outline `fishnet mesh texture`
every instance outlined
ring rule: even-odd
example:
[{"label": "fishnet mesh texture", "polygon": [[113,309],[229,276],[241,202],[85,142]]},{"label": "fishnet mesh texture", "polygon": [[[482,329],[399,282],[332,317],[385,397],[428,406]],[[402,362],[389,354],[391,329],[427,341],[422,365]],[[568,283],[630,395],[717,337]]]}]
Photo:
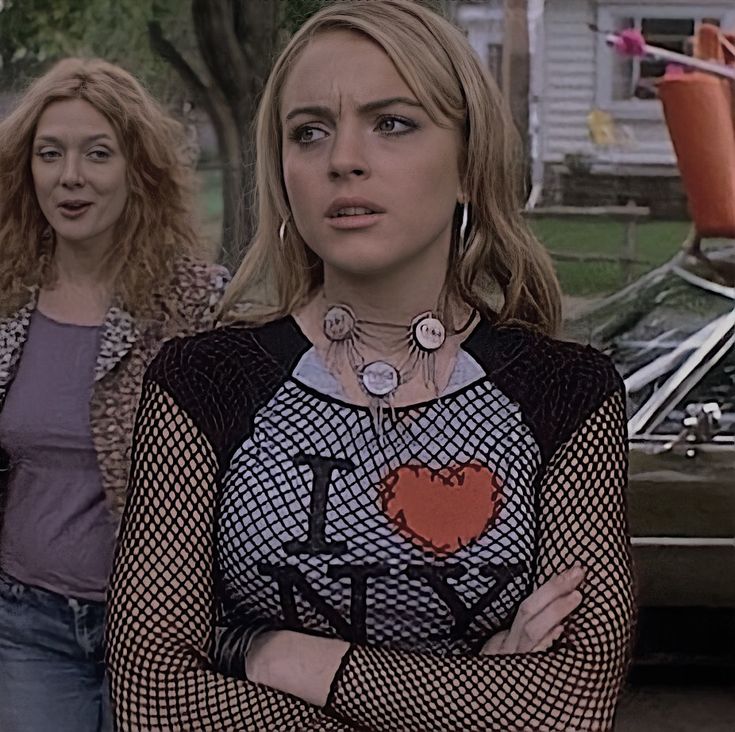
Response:
[{"label": "fishnet mesh texture", "polygon": [[[516,405],[484,381],[439,405],[403,412],[394,434],[386,434],[372,461],[367,459],[366,412],[326,401],[288,380],[261,411],[246,442],[222,463],[222,446],[215,447],[166,391],[150,379],[145,386],[136,432],[131,497],[126,514],[111,592],[108,654],[119,729],[194,730],[418,730],[607,729],[625,670],[632,612],[630,565],[623,499],[626,466],[622,394],[614,393],[584,422],[542,470],[539,451]],[[472,460],[487,462],[498,472],[505,502],[485,535],[448,556],[395,530],[363,487],[397,465],[414,462],[432,466]],[[300,571],[317,598],[309,603],[298,589],[293,595],[296,626],[335,635],[335,629],[324,615],[322,600],[347,622],[338,629],[345,638],[357,640],[334,687],[327,713],[291,697],[248,682],[228,654],[243,653],[249,625],[284,625],[283,603],[272,574],[264,573],[257,554],[273,566],[279,562]],[[568,623],[564,639],[547,653],[502,657],[476,657],[472,651],[496,629],[508,625],[521,599],[540,583],[578,561],[589,568],[583,604]],[[348,549],[332,558],[283,550],[288,541],[305,543],[305,516],[314,469],[307,464],[287,469],[283,455],[296,449],[305,455],[352,455],[357,470],[333,473],[323,537],[327,543],[346,541]],[[404,571],[408,565],[439,566],[463,565],[466,573],[447,582],[466,607],[479,609],[458,635],[456,618],[427,586],[426,577],[410,578]],[[366,566],[378,553],[389,571],[367,580],[368,608],[361,626],[351,602],[351,583],[328,565]],[[481,567],[498,563],[521,566],[515,578],[483,608]],[[274,490],[288,478],[289,492]]]},{"label": "fishnet mesh texture", "polygon": [[476,657],[443,657],[366,647],[353,647],[332,700],[335,710],[370,730],[602,730],[611,728],[614,706],[626,669],[634,604],[624,501],[626,467],[625,444],[625,415],[622,394],[613,394],[556,453],[546,470],[538,493],[539,544],[536,586],[577,562],[588,568],[581,605],[565,624],[564,638],[551,649],[543,653]]},{"label": "fishnet mesh texture", "polygon": [[108,629],[108,661],[118,730],[210,730],[214,732],[229,730],[354,730],[295,698],[244,680],[226,677],[214,670],[208,656],[215,622],[216,599],[213,578],[217,463],[212,448],[192,421],[156,383],[146,382],[138,416],[131,478],[132,492],[128,505],[111,587]]},{"label": "fishnet mesh texture", "polygon": [[[218,552],[224,576],[224,592],[228,615],[280,625],[285,614],[287,627],[339,635],[351,641],[439,653],[468,653],[509,620],[528,591],[534,565],[535,541],[534,481],[540,464],[539,450],[517,407],[485,380],[458,393],[416,408],[396,410],[396,421],[387,415],[377,437],[369,412],[310,392],[289,380],[257,417],[253,434],[234,455],[225,479],[218,528]],[[485,530],[478,538],[449,552],[440,549],[451,538],[440,525],[445,516],[419,517],[413,501],[417,492],[439,492],[440,507],[453,502],[459,521],[475,518],[466,514],[485,508],[488,520],[475,524]],[[491,466],[500,493],[496,505],[477,506],[469,501],[462,507],[464,466]],[[325,550],[309,541],[311,494],[320,466],[313,461],[341,464],[331,469],[324,497]],[[389,487],[382,478],[403,466],[411,466],[409,482],[391,486],[404,514],[390,519],[381,503]],[[437,584],[468,608],[457,619],[435,589]],[[359,607],[355,607],[356,584],[361,573],[370,573]],[[288,592],[292,611],[284,613],[282,592]],[[487,570],[504,573],[510,567],[510,574],[493,581]],[[453,567],[452,581],[441,579],[444,568]],[[300,592],[292,590],[292,579],[297,571]],[[302,543],[297,554],[291,547],[294,541]]]}]

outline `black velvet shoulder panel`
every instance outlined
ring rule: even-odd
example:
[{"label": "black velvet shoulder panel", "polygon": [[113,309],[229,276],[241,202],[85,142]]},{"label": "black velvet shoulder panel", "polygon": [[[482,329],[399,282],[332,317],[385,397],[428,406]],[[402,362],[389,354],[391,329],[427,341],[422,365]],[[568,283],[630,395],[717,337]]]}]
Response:
[{"label": "black velvet shoulder panel", "polygon": [[145,380],[158,383],[189,416],[215,449],[221,465],[225,465],[232,449],[251,433],[253,420],[258,411],[274,394],[289,375],[298,359],[311,345],[291,318],[284,318],[255,328],[238,325],[231,325],[188,337],[172,339],[165,344],[148,368]]},{"label": "black velvet shoulder panel", "polygon": [[[311,345],[291,318],[284,318],[256,328],[232,325],[189,337],[173,339],[165,344],[148,369],[147,378],[161,385],[188,414],[214,447],[221,461],[226,459],[237,441],[250,434],[255,413],[269,400],[292,371],[299,358]],[[518,403],[547,460],[610,394],[623,388],[621,378],[609,358],[591,347],[554,339],[523,326],[494,326],[482,321],[462,347],[478,361],[489,377],[509,398]]]},{"label": "black velvet shoulder panel", "polygon": [[483,320],[462,346],[476,359],[490,378],[509,398],[518,403],[541,448],[544,460],[548,460],[562,444],[566,442],[590,414],[614,392],[623,389],[622,380],[609,357],[591,347],[572,342],[557,340],[524,326],[493,326]]}]

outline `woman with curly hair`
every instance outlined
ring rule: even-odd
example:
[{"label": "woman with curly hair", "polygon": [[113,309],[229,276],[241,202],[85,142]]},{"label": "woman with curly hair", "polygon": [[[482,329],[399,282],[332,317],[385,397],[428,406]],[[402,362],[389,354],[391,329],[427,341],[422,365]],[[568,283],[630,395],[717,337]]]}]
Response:
[{"label": "woman with curly hair", "polygon": [[106,593],[120,513],[125,500],[133,422],[145,368],[165,339],[211,326],[213,309],[227,278],[225,270],[196,259],[200,246],[191,216],[191,173],[182,161],[183,137],[179,127],[127,71],[100,60],[66,59],[29,87],[13,112],[0,125],[0,495],[0,728],[5,732],[80,732],[111,728],[106,702],[103,640]]},{"label": "woman with curly hair", "polygon": [[370,730],[374,732],[452,732],[609,729],[626,667],[634,603],[625,507],[626,459],[624,395],[621,379],[605,355],[555,338],[561,299],[549,257],[521,217],[521,174],[512,122],[496,88],[460,31],[421,4],[407,0],[346,0],[331,4],[305,23],[278,58],[262,96],[257,127],[257,235],[222,304],[228,326],[167,343],[147,372],[136,429],[131,486],[110,593],[109,652],[112,696],[120,730]]}]

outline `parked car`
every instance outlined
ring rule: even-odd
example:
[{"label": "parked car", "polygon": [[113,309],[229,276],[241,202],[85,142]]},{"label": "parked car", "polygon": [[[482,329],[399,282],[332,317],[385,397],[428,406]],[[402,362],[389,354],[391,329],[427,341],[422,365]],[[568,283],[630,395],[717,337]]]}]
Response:
[{"label": "parked car", "polygon": [[611,355],[625,380],[629,403],[630,469],[629,512],[641,610],[639,657],[657,660],[682,659],[728,665],[735,670],[735,286],[735,244],[695,258],[684,254],[601,303],[569,324],[570,334],[602,348]]}]

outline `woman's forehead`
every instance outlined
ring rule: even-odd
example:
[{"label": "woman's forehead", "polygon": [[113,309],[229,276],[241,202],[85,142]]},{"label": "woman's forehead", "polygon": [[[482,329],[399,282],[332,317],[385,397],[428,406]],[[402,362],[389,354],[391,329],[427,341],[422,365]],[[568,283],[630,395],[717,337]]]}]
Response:
[{"label": "woman's forehead", "polygon": [[111,122],[95,106],[83,99],[73,98],[56,100],[47,105],[41,114],[36,125],[35,137],[99,135],[105,135],[116,141],[117,136]]},{"label": "woman's forehead", "polygon": [[338,110],[349,104],[360,107],[376,100],[401,97],[416,99],[414,94],[386,52],[375,42],[360,34],[351,31],[337,30],[319,34],[310,41],[294,62],[286,78],[281,98],[281,114],[284,119],[292,107],[304,105],[319,105]]}]

